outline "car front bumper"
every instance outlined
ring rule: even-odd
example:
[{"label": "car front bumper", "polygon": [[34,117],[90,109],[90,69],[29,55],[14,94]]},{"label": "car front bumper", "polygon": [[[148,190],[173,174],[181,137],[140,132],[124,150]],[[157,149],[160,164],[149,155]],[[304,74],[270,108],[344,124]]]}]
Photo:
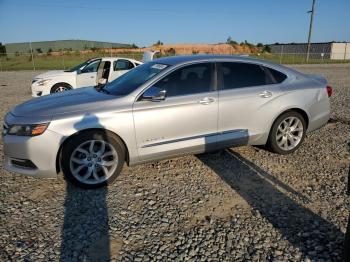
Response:
[{"label": "car front bumper", "polygon": [[9,171],[35,177],[45,177],[52,178],[57,177],[56,162],[57,155],[60,145],[64,138],[63,136],[55,132],[47,130],[41,135],[33,137],[8,135],[3,136],[4,154],[4,168]]},{"label": "car front bumper", "polygon": [[37,85],[38,82],[33,82],[35,83],[32,83],[31,87],[30,91],[31,90],[32,97],[38,97],[50,94],[50,87],[47,85]]}]

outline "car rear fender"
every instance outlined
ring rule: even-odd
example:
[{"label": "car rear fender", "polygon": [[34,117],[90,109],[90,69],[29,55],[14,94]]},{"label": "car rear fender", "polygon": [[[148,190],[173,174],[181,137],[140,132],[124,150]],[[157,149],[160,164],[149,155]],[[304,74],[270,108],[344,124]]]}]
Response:
[{"label": "car rear fender", "polygon": [[328,83],[328,82],[325,77],[321,75],[311,74],[307,74],[306,76],[314,81],[315,81],[321,84],[320,88],[321,87],[323,87],[327,85]]}]

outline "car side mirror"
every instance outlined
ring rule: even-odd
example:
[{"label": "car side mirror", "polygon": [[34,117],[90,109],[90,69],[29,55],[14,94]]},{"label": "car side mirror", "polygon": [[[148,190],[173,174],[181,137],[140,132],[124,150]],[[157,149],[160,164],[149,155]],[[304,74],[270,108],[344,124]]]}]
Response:
[{"label": "car side mirror", "polygon": [[80,74],[88,72],[84,67],[83,69],[81,69],[77,72]]},{"label": "car side mirror", "polygon": [[84,70],[84,67],[83,69],[79,69],[77,70],[77,74],[82,74],[88,72]]},{"label": "car side mirror", "polygon": [[166,96],[166,90],[163,90],[159,88],[153,86],[149,88],[143,93],[141,100],[144,101],[160,101],[165,100]]}]

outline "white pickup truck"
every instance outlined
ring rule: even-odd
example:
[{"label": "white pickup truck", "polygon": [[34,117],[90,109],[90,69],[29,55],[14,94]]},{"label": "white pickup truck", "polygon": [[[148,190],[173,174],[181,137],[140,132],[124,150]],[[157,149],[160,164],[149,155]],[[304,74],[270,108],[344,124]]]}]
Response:
[{"label": "white pickup truck", "polygon": [[104,84],[112,81],[128,71],[129,70],[143,63],[133,59],[117,57],[104,57],[102,58],[98,58],[90,59],[68,70],[55,70],[46,72],[33,78],[31,88],[32,96],[35,97],[46,95],[53,93],[65,91],[71,89],[89,86],[95,86],[99,84]]}]

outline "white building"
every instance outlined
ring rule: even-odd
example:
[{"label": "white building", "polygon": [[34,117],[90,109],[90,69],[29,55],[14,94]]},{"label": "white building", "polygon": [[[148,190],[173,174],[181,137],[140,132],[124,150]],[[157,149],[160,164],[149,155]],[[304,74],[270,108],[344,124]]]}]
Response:
[{"label": "white building", "polygon": [[[311,43],[310,50],[310,58],[317,59],[323,58],[326,59],[341,60],[350,59],[350,42],[325,42],[321,43]],[[281,44],[277,43],[269,45],[272,53],[277,54],[283,54],[298,55],[298,54],[302,55],[307,53],[307,43],[289,43]]]},{"label": "white building", "polygon": [[348,42],[343,43],[337,42],[333,42],[331,46],[331,52],[330,59],[339,60],[346,59],[350,59],[350,43]]}]

